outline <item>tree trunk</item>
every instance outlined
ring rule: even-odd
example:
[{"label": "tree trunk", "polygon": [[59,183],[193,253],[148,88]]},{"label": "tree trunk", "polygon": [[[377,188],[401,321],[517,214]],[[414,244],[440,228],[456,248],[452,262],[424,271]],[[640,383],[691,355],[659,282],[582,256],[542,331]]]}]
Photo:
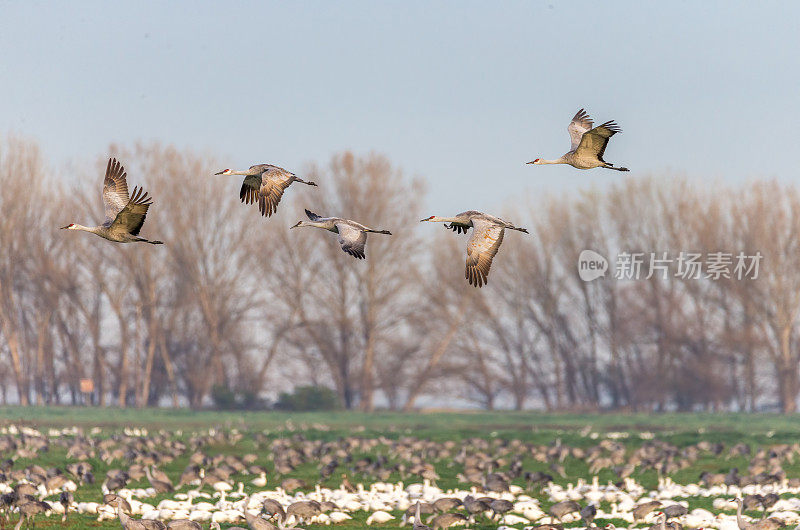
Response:
[{"label": "tree trunk", "polygon": [[364,362],[362,367],[361,388],[361,409],[366,412],[372,412],[374,409],[374,366],[375,344],[374,331],[370,323],[367,323],[365,327],[367,328],[367,333]]},{"label": "tree trunk", "polygon": [[128,352],[130,336],[127,321],[124,314],[121,298],[109,298],[110,303],[117,317],[120,330],[120,357],[117,369],[117,396],[118,406],[125,409],[127,405],[127,397],[129,381],[129,357]]},{"label": "tree trunk", "polygon": [[779,378],[780,403],[783,412],[788,414],[796,411],[797,407],[796,401],[798,390],[798,371],[797,360],[792,356],[790,340],[792,328],[790,324],[781,329],[781,347],[778,378]]},{"label": "tree trunk", "polygon": [[458,331],[463,318],[462,314],[459,313],[457,317],[451,320],[450,328],[444,338],[439,344],[431,357],[422,373],[418,375],[414,378],[414,383],[409,392],[409,395],[403,409],[404,412],[409,412],[413,409],[415,402],[421,393],[428,376],[438,364],[446,352],[450,344]]},{"label": "tree trunk", "polygon": [[128,359],[128,342],[127,333],[123,333],[121,337],[120,354],[120,364],[118,370],[118,406],[125,409],[127,405],[128,379],[128,368],[129,364]]},{"label": "tree trunk", "polygon": [[796,412],[797,408],[798,376],[797,365],[790,361],[788,366],[785,364],[780,367],[778,376],[779,382],[779,397],[781,408],[783,413],[788,414]]},{"label": "tree trunk", "polygon": [[170,382],[173,408],[179,408],[179,400],[177,390],[177,382],[175,376],[173,367],[166,342],[165,333],[162,331],[159,338],[161,356]]},{"label": "tree trunk", "polygon": [[7,339],[7,343],[12,360],[12,366],[14,373],[20,405],[27,406],[30,404],[28,396],[28,389],[25,375],[23,371],[19,353],[19,345],[16,332],[12,331],[6,335]]},{"label": "tree trunk", "polygon": [[149,397],[152,369],[156,349],[155,334],[152,328],[155,326],[151,326],[151,331],[148,342],[147,353],[142,383],[141,392],[137,400],[137,407],[141,409],[147,405]]},{"label": "tree trunk", "polygon": [[[47,311],[39,322],[37,328],[37,353],[35,390],[37,405],[42,405],[45,400],[49,402],[47,387],[47,378],[45,374],[46,363],[45,356],[45,352],[49,336],[47,332],[50,322],[52,313]],[[49,348],[52,349],[52,343]]]}]

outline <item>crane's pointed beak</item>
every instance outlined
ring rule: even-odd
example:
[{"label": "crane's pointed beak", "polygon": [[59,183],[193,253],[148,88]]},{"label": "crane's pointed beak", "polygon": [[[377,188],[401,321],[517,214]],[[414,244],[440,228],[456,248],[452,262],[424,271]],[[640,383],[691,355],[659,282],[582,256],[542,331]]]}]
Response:
[{"label": "crane's pointed beak", "polygon": [[300,224],[303,222],[301,221],[300,221],[291,227],[290,228],[290,229],[300,226]]},{"label": "crane's pointed beak", "polygon": [[67,225],[65,226],[58,228],[60,229],[67,229],[72,225]]},{"label": "crane's pointed beak", "polygon": [[223,171],[218,172],[213,175],[221,175],[225,174],[225,173],[224,169]]},{"label": "crane's pointed beak", "polygon": [[526,165],[533,164],[536,162],[534,161],[529,161],[531,162],[526,162]]}]

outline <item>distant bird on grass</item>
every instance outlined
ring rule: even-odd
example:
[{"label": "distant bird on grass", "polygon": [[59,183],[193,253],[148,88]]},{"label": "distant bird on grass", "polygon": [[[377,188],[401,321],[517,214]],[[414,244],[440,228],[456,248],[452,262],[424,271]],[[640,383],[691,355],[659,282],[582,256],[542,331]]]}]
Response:
[{"label": "distant bird on grass", "polygon": [[580,509],[579,513],[587,528],[593,527],[593,522],[597,512],[596,506],[594,504],[590,504]]},{"label": "distant bird on grass", "polygon": [[573,118],[568,127],[568,131],[571,139],[571,147],[569,152],[555,160],[548,160],[539,158],[527,163],[536,165],[547,164],[567,164],[579,169],[590,169],[598,167],[602,167],[619,171],[630,171],[624,167],[617,167],[603,159],[604,152],[611,137],[616,133],[621,132],[621,128],[612,120],[608,121],[597,127],[593,126],[593,121],[584,109],[580,109]]},{"label": "distant bird on grass", "polygon": [[421,510],[420,503],[421,502],[417,501],[415,507],[415,516],[413,526],[413,530],[431,530],[430,527],[424,524],[421,519]]},{"label": "distant bird on grass", "polygon": [[351,220],[335,217],[322,217],[306,209],[305,212],[310,221],[300,221],[290,228],[309,226],[320,228],[339,234],[339,242],[343,251],[359,259],[365,259],[365,247],[367,240],[367,233],[377,233],[391,235],[390,231],[373,229]]},{"label": "distant bird on grass", "polygon": [[298,182],[312,186],[318,186],[314,182],[302,180],[294,174],[280,167],[269,164],[252,165],[248,170],[240,171],[234,171],[226,169],[215,174],[218,175],[245,175],[240,192],[240,198],[243,203],[250,204],[257,202],[262,216],[268,217],[277,211],[277,207],[286,188],[294,182]]},{"label": "distant bird on grass", "polygon": [[265,498],[262,503],[262,513],[268,514],[270,520],[274,518],[278,520],[281,525],[286,518],[286,514],[284,509],[282,505],[279,501],[269,498]]},{"label": "distant bird on grass", "polygon": [[663,507],[662,511],[665,515],[667,520],[674,518],[682,517],[688,513],[688,509],[684,506],[679,504],[674,504]]},{"label": "distant bird on grass", "polygon": [[642,520],[650,513],[661,508],[662,504],[660,501],[654,500],[642,503],[634,507],[632,511],[634,518],[634,522]]},{"label": "distant bird on grass", "polygon": [[162,521],[147,519],[142,519],[136,520],[125,514],[122,509],[121,504],[117,504],[116,509],[116,513],[120,523],[125,530],[166,530],[166,526]]},{"label": "distant bird on grass", "polygon": [[753,523],[747,522],[742,516],[743,501],[741,497],[736,499],[737,505],[737,510],[736,514],[737,520],[737,524],[740,530],[777,530],[784,526],[782,522],[774,518],[766,518],[758,520]]},{"label": "distant bird on grass", "polygon": [[119,503],[122,509],[126,514],[132,512],[132,508],[129,502],[124,498],[120,496],[113,493],[103,495],[103,503],[116,508]]},{"label": "distant bird on grass", "polygon": [[174,491],[174,486],[166,475],[157,470],[151,471],[150,467],[144,467],[145,473],[148,480],[157,493],[168,493]]},{"label": "distant bird on grass", "polygon": [[28,528],[34,520],[35,516],[41,513],[45,513],[51,510],[50,504],[46,502],[34,499],[22,502],[18,504],[18,511],[20,515],[20,519],[14,528],[18,530],[21,528],[24,519],[25,523]]},{"label": "distant bird on grass", "polygon": [[553,504],[549,509],[549,513],[553,518],[557,519],[559,523],[562,523],[562,519],[567,515],[571,513],[580,512],[581,506],[576,501],[570,500],[566,500]]},{"label": "distant bird on grass", "polygon": [[74,502],[74,498],[73,494],[69,491],[62,491],[59,496],[59,503],[63,506],[64,510],[62,517],[62,523],[66,521],[70,507]]},{"label": "distant bird on grass", "polygon": [[62,229],[79,230],[93,233],[108,240],[121,243],[142,242],[153,244],[162,244],[162,241],[152,241],[138,236],[145,220],[148,209],[152,202],[147,193],[138,187],[134,188],[132,198],[129,194],[124,167],[113,157],[108,163],[104,180],[103,195],[106,219],[102,225],[94,227],[88,227],[73,223],[60,228]]},{"label": "distant bird on grass", "polygon": [[449,227],[446,223],[445,228],[450,229],[458,233],[466,233],[470,226],[474,229],[467,246],[467,255],[465,277],[470,284],[479,288],[488,283],[488,276],[492,261],[497,252],[503,240],[505,229],[516,230],[524,233],[528,233],[527,229],[517,227],[510,223],[499,218],[477,211],[465,211],[454,217],[443,217],[431,216],[420,221],[451,223]]}]

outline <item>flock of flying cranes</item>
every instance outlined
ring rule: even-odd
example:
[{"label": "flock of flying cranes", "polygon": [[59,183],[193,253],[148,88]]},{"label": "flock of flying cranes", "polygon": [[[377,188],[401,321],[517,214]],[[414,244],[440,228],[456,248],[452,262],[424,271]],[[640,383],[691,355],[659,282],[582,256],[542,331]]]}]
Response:
[{"label": "flock of flying cranes", "polygon": [[[99,226],[89,227],[74,223],[61,228],[91,232],[110,241],[122,243],[141,242],[159,245],[163,242],[138,237],[152,201],[146,192],[137,186],[129,195],[125,171],[120,162],[112,158],[108,163],[104,179],[103,200],[105,207],[105,221]],[[442,222],[446,228],[458,233],[466,233],[471,226],[473,232],[468,242],[465,277],[472,286],[481,287],[488,282],[488,275],[492,262],[502,242],[506,229],[529,233],[526,229],[485,213],[469,210],[452,217],[431,216],[420,221]],[[571,143],[571,150],[556,160],[535,159],[527,164],[567,164],[579,169],[605,168],[620,171],[630,171],[624,167],[617,167],[602,158],[610,138],[622,130],[612,119],[596,127],[584,109],[579,109],[568,126]],[[295,182],[313,186],[318,184],[300,178],[285,169],[269,164],[257,164],[244,171],[222,170],[215,175],[240,175],[245,177],[240,192],[240,200],[246,204],[257,203],[262,216],[268,217],[275,213],[285,189]],[[364,259],[368,233],[392,234],[387,230],[376,230],[349,219],[337,217],[322,217],[306,209],[309,221],[300,221],[290,228],[309,226],[324,229],[338,234],[342,250],[358,259]]]}]

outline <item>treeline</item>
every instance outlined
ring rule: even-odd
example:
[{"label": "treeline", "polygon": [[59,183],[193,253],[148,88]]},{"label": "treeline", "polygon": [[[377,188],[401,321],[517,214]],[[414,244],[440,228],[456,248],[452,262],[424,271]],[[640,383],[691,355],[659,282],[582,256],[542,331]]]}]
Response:
[{"label": "treeline", "polygon": [[[70,222],[102,222],[101,177],[107,158],[100,158],[78,178],[63,178],[48,167],[34,143],[8,137],[0,142],[0,400],[28,404],[81,402],[80,380],[93,380],[92,403],[103,406],[207,406],[214,392],[257,399],[304,385],[331,387],[344,407],[410,409],[423,405],[471,403],[487,408],[504,407],[562,410],[780,409],[795,411],[798,388],[800,281],[800,194],[796,187],[763,180],[736,187],[697,187],[674,177],[632,177],[603,189],[540,198],[528,204],[515,203],[499,214],[530,230],[530,234],[508,233],[493,266],[488,287],[475,290],[464,281],[465,236],[418,223],[422,215],[458,213],[420,210],[425,202],[424,182],[409,179],[383,156],[342,153],[323,166],[309,165],[300,175],[320,183],[318,188],[294,186],[286,192],[277,214],[268,220],[238,201],[239,179],[212,175],[227,165],[210,156],[160,145],[112,146],[109,153],[124,162],[130,185],[143,185],[155,199],[142,235],[164,240],[164,247],[113,244],[91,235],[57,230]],[[306,207],[321,214],[342,214],[370,225],[392,230],[393,236],[370,237],[365,262],[342,253],[333,236],[312,228],[288,230]],[[579,279],[578,258],[588,248],[608,259],[607,275],[589,282]],[[699,255],[705,267],[700,274],[686,275],[682,253]],[[624,255],[642,259],[640,279],[615,279],[629,275]],[[736,269],[739,256],[761,256],[757,271]],[[647,280],[652,258],[660,265]]]}]

